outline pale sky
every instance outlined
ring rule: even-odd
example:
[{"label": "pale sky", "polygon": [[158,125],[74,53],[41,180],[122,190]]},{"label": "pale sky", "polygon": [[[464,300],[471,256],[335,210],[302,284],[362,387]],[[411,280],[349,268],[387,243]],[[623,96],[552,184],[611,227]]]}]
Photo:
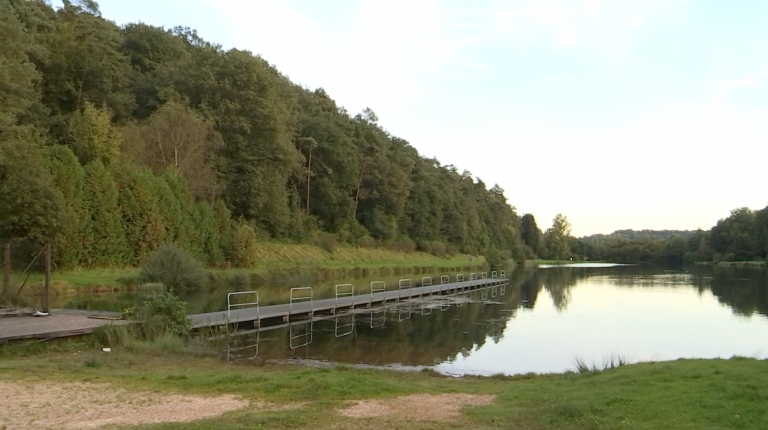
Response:
[{"label": "pale sky", "polygon": [[544,230],[558,211],[568,216],[576,236],[626,229],[708,229],[736,207],[764,208],[768,203],[766,162],[768,152],[768,0],[500,0],[476,1],[400,0],[184,0],[100,0],[102,15],[121,24],[138,21],[165,27],[183,25],[196,28],[205,40],[258,53],[294,81],[312,89],[322,87],[353,115],[370,106],[390,133],[407,140],[422,154],[473,172],[491,186],[498,182],[520,214],[533,213]]}]

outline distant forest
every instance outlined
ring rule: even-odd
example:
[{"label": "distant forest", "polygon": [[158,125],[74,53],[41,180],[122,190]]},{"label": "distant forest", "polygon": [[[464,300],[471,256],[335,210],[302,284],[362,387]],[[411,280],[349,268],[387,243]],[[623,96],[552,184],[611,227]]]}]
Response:
[{"label": "distant forest", "polygon": [[470,173],[422,156],[405,140],[387,133],[371,109],[351,115],[322,89],[312,90],[294,84],[264,59],[245,50],[223,48],[185,27],[166,29],[139,23],[119,26],[101,16],[98,4],[91,0],[64,1],[58,9],[41,0],[0,0],[0,179],[0,239],[15,241],[16,248],[51,241],[58,268],[138,265],[163,243],[176,243],[209,265],[252,266],[254,246],[263,239],[316,244],[330,250],[338,243],[411,251],[417,249],[441,255],[460,252],[518,259],[526,257],[520,234],[521,218],[498,185],[490,187]]},{"label": "distant forest", "polygon": [[755,211],[745,207],[733,210],[728,218],[721,219],[711,230],[684,231],[620,230],[608,235],[594,235],[571,240],[570,247],[576,258],[624,263],[636,263],[651,262],[677,264],[700,262],[745,261],[766,260],[768,253],[768,207]]}]

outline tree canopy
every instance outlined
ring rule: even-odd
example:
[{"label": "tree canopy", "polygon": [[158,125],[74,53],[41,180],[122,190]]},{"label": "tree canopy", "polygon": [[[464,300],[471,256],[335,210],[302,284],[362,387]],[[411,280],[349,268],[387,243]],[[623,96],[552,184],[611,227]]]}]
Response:
[{"label": "tree canopy", "polygon": [[238,49],[226,50],[186,27],[167,29],[136,22],[121,27],[101,16],[98,4],[91,0],[66,0],[59,9],[39,0],[0,0],[0,32],[5,42],[0,48],[0,217],[0,238],[55,242],[55,263],[61,266],[139,265],[164,243],[174,243],[208,264],[251,264],[249,254],[259,240],[308,241],[327,233],[346,243],[423,250],[439,254],[462,252],[476,254],[490,251],[508,258],[524,259],[526,250],[520,235],[521,219],[500,186],[490,187],[469,173],[424,157],[405,139],[389,134],[372,108],[351,116],[322,89],[311,90],[295,84],[260,56]]}]

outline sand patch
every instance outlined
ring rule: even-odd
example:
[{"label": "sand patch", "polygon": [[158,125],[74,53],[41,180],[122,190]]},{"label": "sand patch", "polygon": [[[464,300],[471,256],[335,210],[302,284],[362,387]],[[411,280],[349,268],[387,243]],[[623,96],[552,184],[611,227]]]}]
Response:
[{"label": "sand patch", "polygon": [[150,392],[133,392],[117,388],[109,384],[71,383],[32,383],[0,381],[0,428],[6,426],[8,430],[53,428],[60,429],[92,429],[107,425],[130,425],[165,422],[186,422],[216,416],[226,412],[250,406],[268,411],[270,405],[265,403],[253,404],[232,395],[210,397],[183,395],[172,395]]},{"label": "sand patch", "polygon": [[457,393],[453,394],[418,394],[382,400],[365,400],[357,401],[355,405],[338,411],[343,416],[360,418],[390,416],[407,419],[438,421],[451,421],[459,418],[461,414],[461,407],[466,406],[487,405],[492,403],[495,398],[495,395],[484,395]]}]

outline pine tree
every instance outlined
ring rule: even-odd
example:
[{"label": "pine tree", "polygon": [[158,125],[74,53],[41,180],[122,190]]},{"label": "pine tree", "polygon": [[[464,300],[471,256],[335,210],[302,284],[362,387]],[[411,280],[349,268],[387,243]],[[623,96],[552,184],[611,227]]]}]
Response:
[{"label": "pine tree", "polygon": [[89,163],[85,168],[85,199],[90,215],[90,230],[92,234],[89,250],[88,261],[91,266],[100,267],[122,265],[128,263],[129,250],[125,234],[125,228],[122,218],[122,214],[118,205],[118,195],[117,188],[114,178],[99,160]]},{"label": "pine tree", "polygon": [[88,209],[85,204],[84,197],[85,172],[70,148],[60,145],[56,145],[49,149],[50,163],[54,186],[62,193],[63,199],[59,214],[61,222],[61,226],[56,242],[52,244],[53,261],[58,268],[71,268],[85,262],[87,254],[87,244],[90,234],[87,230],[90,224],[89,220],[90,216]]},{"label": "pine tree", "polygon": [[154,182],[160,180],[147,170],[135,170],[130,173],[130,178],[120,192],[119,203],[126,232],[127,241],[130,248],[130,263],[137,266],[144,262],[151,254],[165,242],[165,228],[158,206],[158,199],[154,192],[155,188]]}]

